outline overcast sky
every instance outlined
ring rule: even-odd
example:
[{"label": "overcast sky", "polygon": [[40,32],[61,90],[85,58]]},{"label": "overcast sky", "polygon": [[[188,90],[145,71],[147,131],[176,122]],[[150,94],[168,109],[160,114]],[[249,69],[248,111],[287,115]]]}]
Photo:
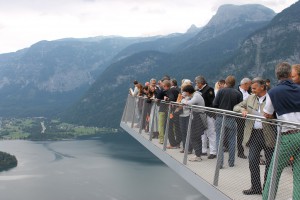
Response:
[{"label": "overcast sky", "polygon": [[103,35],[141,36],[163,35],[176,32],[185,32],[193,23],[198,27],[205,25],[216,12],[218,7],[223,4],[238,4],[236,5],[251,3],[262,4],[272,9],[277,13],[288,7],[298,0],[0,0],[0,53],[12,52],[29,46],[41,40],[52,40],[69,37],[73,37],[77,38],[98,36]]}]

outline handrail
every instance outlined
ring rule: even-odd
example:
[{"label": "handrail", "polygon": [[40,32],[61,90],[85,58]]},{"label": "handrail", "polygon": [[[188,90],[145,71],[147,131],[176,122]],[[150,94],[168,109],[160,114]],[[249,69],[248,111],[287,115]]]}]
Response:
[{"label": "handrail", "polygon": [[[266,119],[265,117],[257,115],[247,114],[247,116],[245,117],[241,115],[243,114],[233,111],[232,111],[216,108],[209,107],[196,105],[188,105],[176,102],[162,100],[156,99],[150,99],[151,101],[160,102],[164,103],[168,105],[184,106],[188,108],[197,108],[204,109],[208,111],[211,111],[215,113],[219,113],[236,116],[239,116],[246,119],[251,119],[255,118],[256,119],[260,119],[264,121],[264,122],[277,123],[282,123],[283,126],[287,125],[291,125],[300,127],[300,123],[293,122],[276,119]],[[134,97],[137,98],[148,99],[150,98],[144,97]]]}]

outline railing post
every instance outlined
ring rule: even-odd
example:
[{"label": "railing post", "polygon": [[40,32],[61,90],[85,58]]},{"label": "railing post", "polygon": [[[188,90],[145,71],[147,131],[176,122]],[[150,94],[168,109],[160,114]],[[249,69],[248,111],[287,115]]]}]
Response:
[{"label": "railing post", "polygon": [[122,119],[121,121],[127,123],[127,121],[126,118],[127,120],[126,116],[128,105],[129,99],[129,95],[128,95],[125,106],[123,114]]},{"label": "railing post", "polygon": [[[218,186],[219,176],[220,166],[221,168],[222,162],[221,164],[222,160],[222,156],[221,156],[223,152],[222,153],[223,149],[223,144],[225,129],[225,119],[226,117],[224,113],[223,113],[221,129],[220,134],[218,150],[217,155],[217,161],[215,171],[214,180],[213,182],[214,186]],[[216,139],[218,139],[217,137]]]},{"label": "railing post", "polygon": [[139,98],[136,97],[132,99],[134,100],[133,110],[132,113],[133,111],[132,117],[132,121],[131,128],[133,128],[134,124],[135,113],[137,104],[137,99]]},{"label": "railing post", "polygon": [[[154,121],[156,114],[156,102],[155,101],[151,101],[154,102],[154,105],[152,105],[153,107],[153,111],[151,119],[151,124],[149,136],[149,141],[152,141],[152,138],[154,126]],[[151,108],[152,110],[152,107]],[[150,122],[149,123],[150,125]]]},{"label": "railing post", "polygon": [[191,128],[193,117],[192,107],[191,109],[190,107],[190,113],[188,125],[186,140],[184,149],[184,153],[183,164],[185,165],[187,164],[187,160],[189,145],[191,132]]},{"label": "railing post", "polygon": [[139,133],[141,134],[143,128],[142,124],[143,126],[143,120],[145,119],[143,119],[145,111],[146,103],[146,99],[147,101],[146,97],[143,101],[143,104],[142,113],[140,117],[139,126]]},{"label": "railing post", "polygon": [[169,104],[168,109],[167,119],[165,131],[164,136],[163,151],[166,151],[166,148],[168,140],[168,136],[169,128],[170,118],[171,108],[171,104]]},{"label": "railing post", "polygon": [[273,155],[273,163],[271,176],[269,189],[268,200],[274,200],[276,195],[275,193],[277,181],[277,175],[278,163],[278,159],[281,143],[281,137],[282,127],[282,123],[279,123],[279,128],[277,136],[275,149]]}]

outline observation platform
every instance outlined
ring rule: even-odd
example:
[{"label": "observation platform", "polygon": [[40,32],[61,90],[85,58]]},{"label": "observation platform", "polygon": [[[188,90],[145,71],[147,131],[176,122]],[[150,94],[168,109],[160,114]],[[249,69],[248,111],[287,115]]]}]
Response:
[{"label": "observation platform", "polygon": [[[141,127],[143,119],[141,117],[137,117],[137,103],[132,97],[128,97],[126,105],[120,125],[123,129],[127,132],[150,151],[184,179],[201,193],[209,199],[218,200],[233,199],[258,200],[262,199],[262,195],[244,195],[242,191],[250,188],[251,186],[249,164],[248,159],[243,159],[236,156],[235,161],[235,167],[228,167],[228,153],[224,153],[224,165],[222,169],[217,168],[218,159],[207,159],[207,156],[202,156],[202,161],[198,162],[190,162],[187,158],[195,154],[188,155],[180,152],[182,148],[178,149],[167,149],[166,147],[168,143],[166,133],[164,144],[160,144],[158,139],[152,138],[153,127],[150,127],[150,130],[146,132]],[[276,197],[275,199],[290,200],[292,199],[293,187],[293,174],[292,167],[289,166],[284,169],[280,179]],[[265,170],[265,165],[260,165],[261,180],[262,184]],[[245,147],[245,155],[248,155],[249,148]],[[226,115],[226,113],[215,111],[222,115]],[[269,199],[274,199],[274,197],[269,197]],[[169,123],[167,118],[166,124]],[[206,109],[205,107],[201,109]],[[149,120],[154,120],[153,118]]]}]

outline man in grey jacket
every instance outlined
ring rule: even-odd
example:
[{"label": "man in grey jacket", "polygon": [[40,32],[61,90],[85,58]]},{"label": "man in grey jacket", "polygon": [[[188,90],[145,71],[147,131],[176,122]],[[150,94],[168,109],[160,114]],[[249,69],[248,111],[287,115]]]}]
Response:
[{"label": "man in grey jacket", "polygon": [[[275,141],[276,135],[276,127],[266,123],[262,123],[261,120],[252,120],[248,119],[245,123],[244,136],[244,141],[247,142],[249,138],[249,166],[251,178],[251,188],[247,190],[243,190],[243,194],[247,195],[262,194],[262,189],[260,175],[260,168],[259,164],[260,160],[260,152],[264,149],[266,160],[266,165],[264,177],[264,182],[265,182],[272,157],[274,150]],[[249,114],[256,115],[263,115],[263,109],[265,105],[266,101],[266,86],[265,81],[261,78],[253,78],[251,87],[253,94],[243,101],[234,107],[234,111],[239,112],[245,117]]]}]

